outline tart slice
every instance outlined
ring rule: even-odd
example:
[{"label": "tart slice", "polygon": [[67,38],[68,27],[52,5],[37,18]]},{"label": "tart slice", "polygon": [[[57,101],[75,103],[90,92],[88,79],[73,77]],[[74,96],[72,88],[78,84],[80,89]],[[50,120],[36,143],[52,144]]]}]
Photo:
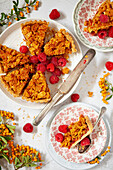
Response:
[{"label": "tart slice", "polygon": [[30,56],[28,55],[26,55],[15,50],[7,47],[8,46],[2,45],[0,43],[0,70],[1,74],[3,72],[7,72],[12,69],[18,66],[21,66],[26,63],[29,63],[30,60],[29,59]]},{"label": "tart slice", "polygon": [[23,34],[25,38],[26,44],[29,48],[29,50],[32,56],[33,55],[38,55],[42,50],[43,44],[44,46],[45,35],[48,28],[48,24],[49,24],[48,22],[39,20],[40,21],[34,20],[36,21],[32,21],[26,22],[21,24],[21,29]]},{"label": "tart slice", "polygon": [[31,65],[28,64],[26,65],[22,68],[16,70],[12,70],[14,71],[8,73],[6,76],[2,76],[0,77],[1,81],[10,93],[13,94],[14,97],[17,97],[21,95],[23,91],[23,90],[27,84],[31,77],[34,72],[35,74],[35,70],[34,65],[31,64]]},{"label": "tart slice", "polygon": [[28,85],[24,91],[22,98],[27,100],[28,101],[39,103],[38,102],[42,103],[45,102],[45,103],[51,100],[50,91],[46,82],[46,79],[44,75],[41,71],[39,71],[34,75],[33,75],[31,80],[30,81]]},{"label": "tart slice", "polygon": [[84,24],[86,27],[85,26],[84,31],[88,32],[89,33],[93,33],[91,34],[95,35],[97,34],[99,30],[108,30],[112,25],[113,27],[113,2],[110,2],[110,0],[107,0],[101,4],[98,10],[93,18],[88,20],[89,21],[85,21]]},{"label": "tart slice", "polygon": [[62,143],[61,142],[61,147],[66,147],[71,148],[75,147],[78,143],[92,132],[93,128],[92,124],[89,118],[87,117],[89,116],[85,116],[85,118],[82,114],[81,116],[80,114],[79,121],[76,122],[69,125],[68,128],[68,132],[64,134],[64,139]]},{"label": "tart slice", "polygon": [[56,55],[69,54],[73,52],[74,52],[78,51],[76,50],[74,42],[72,38],[69,34],[69,33],[64,30],[66,29],[60,29],[55,35],[55,36],[51,38],[49,42],[45,44],[47,45],[44,46],[44,51],[46,55],[51,56]]}]

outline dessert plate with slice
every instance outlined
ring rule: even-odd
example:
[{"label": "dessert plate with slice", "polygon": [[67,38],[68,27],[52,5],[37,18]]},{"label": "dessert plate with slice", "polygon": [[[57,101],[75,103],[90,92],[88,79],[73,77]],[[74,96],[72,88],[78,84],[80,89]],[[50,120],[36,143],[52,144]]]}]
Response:
[{"label": "dessert plate with slice", "polygon": [[[46,144],[46,146],[50,154],[53,158],[56,161],[63,166],[68,168],[71,169],[87,169],[92,167],[96,165],[93,165],[87,163],[87,162],[92,160],[107,148],[111,143],[111,130],[109,126],[109,123],[102,118],[97,126],[95,130],[92,134],[92,143],[90,147],[86,152],[82,153],[82,154],[78,152],[78,150],[76,146],[71,148],[62,146],[66,144],[66,138],[64,137],[65,142],[60,143],[55,140],[55,135],[58,133],[62,133],[60,132],[59,131],[59,126],[62,125],[70,125],[70,128],[74,128],[72,126],[78,122],[78,119],[80,124],[80,119],[84,117],[81,116],[87,117],[87,115],[92,125],[94,126],[96,121],[97,120],[99,111],[95,108],[87,104],[86,104],[78,102],[76,103],[72,103],[67,105],[63,107],[58,111],[54,115],[49,121],[47,124],[46,137],[46,141],[49,140]],[[102,157],[100,161],[103,159]]]},{"label": "dessert plate with slice", "polygon": [[[38,72],[34,74],[34,64],[30,64],[29,56],[37,55],[43,50],[50,58],[53,56],[57,56],[61,57],[63,55],[68,54],[69,58],[66,67],[68,67],[71,72],[81,59],[82,55],[80,47],[75,37],[71,34],[69,30],[62,25],[54,21],[48,20],[26,19],[16,23],[9,27],[1,34],[0,39],[0,56],[1,60],[0,65],[0,73],[7,73],[6,77],[5,75],[1,76],[0,81],[0,87],[3,93],[11,99],[16,102],[24,106],[36,109],[43,109],[46,104],[54,95],[61,84],[68,77],[68,73],[61,76],[60,81],[56,84],[50,84],[49,79],[51,73],[47,72],[45,74]],[[68,97],[72,94],[79,82],[80,78],[79,79],[72,89],[71,89],[69,93],[64,96],[58,103],[58,104],[64,101]],[[19,53],[19,49],[21,45],[27,45],[29,48],[29,53],[25,54]],[[55,30],[57,32],[53,38],[53,32],[48,29],[48,27]],[[58,43],[57,45],[56,40]]]},{"label": "dessert plate with slice", "polygon": [[[99,51],[106,52],[108,52],[113,51],[113,40],[111,33],[109,35],[109,31],[110,29],[113,25],[112,16],[113,16],[112,11],[113,11],[112,6],[113,2],[109,0],[103,1],[105,0],[80,0],[74,9],[73,14],[73,21],[75,32],[77,36],[82,43],[88,47],[91,47]],[[103,34],[101,36],[97,33]],[[105,38],[101,37],[104,36],[105,34]],[[103,31],[102,33],[99,31]],[[101,38],[98,37],[100,36]],[[105,5],[105,9],[104,7]]]}]

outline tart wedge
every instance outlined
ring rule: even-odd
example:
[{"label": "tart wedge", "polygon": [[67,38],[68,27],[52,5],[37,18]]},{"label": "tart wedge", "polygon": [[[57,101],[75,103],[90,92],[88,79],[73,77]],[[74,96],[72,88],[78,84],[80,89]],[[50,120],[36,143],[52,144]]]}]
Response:
[{"label": "tart wedge", "polygon": [[43,48],[45,38],[46,32],[48,28],[48,24],[49,24],[48,22],[39,20],[40,21],[34,20],[36,21],[32,21],[26,22],[21,24],[21,29],[23,34],[25,38],[26,44],[29,48],[30,53],[32,54],[30,55],[38,55],[42,50],[42,46]]},{"label": "tart wedge", "polygon": [[72,38],[69,34],[69,33],[64,30],[66,29],[61,29],[57,32],[56,32],[55,36],[52,38],[50,40],[44,47],[44,51],[46,55],[50,56],[59,55],[65,54],[69,54],[73,52],[74,52],[78,51],[76,50],[74,42]]},{"label": "tart wedge", "polygon": [[26,55],[15,50],[7,47],[8,46],[2,45],[0,43],[0,73],[5,72],[7,72],[14,68],[18,66],[21,66],[25,64],[30,62],[29,57],[31,56],[27,55]]},{"label": "tart wedge", "polygon": [[34,102],[38,103],[38,102],[42,103],[46,102],[45,103],[51,100],[50,91],[46,82],[46,79],[44,74],[40,71],[37,72],[37,73],[33,75],[31,80],[30,81],[28,85],[24,91],[22,98],[27,100],[28,101]]},{"label": "tart wedge", "polygon": [[[99,30],[108,30],[112,25],[113,27],[113,1],[111,2],[110,0],[106,0],[106,1],[102,3],[98,9],[98,10],[93,18],[88,20],[89,21],[85,21],[84,24],[86,27],[85,26],[84,31],[88,32],[89,33],[93,33],[91,34],[95,35],[97,34]],[[105,15],[106,18],[107,16],[107,20],[102,21],[100,17],[102,16],[100,15]]]},{"label": "tart wedge", "polygon": [[1,81],[10,93],[13,94],[14,97],[17,97],[21,95],[25,87],[30,79],[32,74],[35,73],[35,69],[33,65],[30,65],[28,64],[26,65],[22,68],[16,69],[18,70],[13,70],[13,71],[8,73],[6,76],[2,76],[0,77]]}]

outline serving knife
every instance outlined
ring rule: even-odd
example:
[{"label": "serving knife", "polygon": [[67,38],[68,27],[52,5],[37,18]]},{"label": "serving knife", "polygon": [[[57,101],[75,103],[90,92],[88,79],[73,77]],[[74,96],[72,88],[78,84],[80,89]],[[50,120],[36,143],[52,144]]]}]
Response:
[{"label": "serving knife", "polygon": [[50,101],[33,121],[33,125],[38,126],[42,120],[47,114],[49,111],[54,105],[57,101],[61,99],[64,95],[68,93],[77,81],[79,77],[83,71],[90,62],[94,57],[96,52],[95,51],[94,49],[89,49],[77,65],[67,78],[61,85],[57,92],[53,97],[51,101]]}]

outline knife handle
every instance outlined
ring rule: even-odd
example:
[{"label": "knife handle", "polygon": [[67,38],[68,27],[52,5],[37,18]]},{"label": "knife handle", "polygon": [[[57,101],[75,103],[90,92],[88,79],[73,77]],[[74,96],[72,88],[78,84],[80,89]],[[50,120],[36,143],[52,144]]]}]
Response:
[{"label": "knife handle", "polygon": [[42,120],[47,114],[49,111],[57,101],[63,94],[58,91],[54,96],[52,99],[44,108],[39,114],[33,121],[33,125],[38,126]]}]

